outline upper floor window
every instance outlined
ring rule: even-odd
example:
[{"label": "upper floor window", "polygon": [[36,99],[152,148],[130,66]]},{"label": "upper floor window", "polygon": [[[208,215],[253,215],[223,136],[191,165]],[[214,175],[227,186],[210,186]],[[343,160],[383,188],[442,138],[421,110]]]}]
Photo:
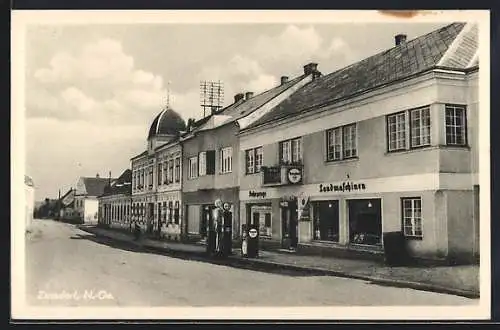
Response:
[{"label": "upper floor window", "polygon": [[168,162],[166,161],[164,161],[162,167],[163,165],[163,171],[162,180],[164,184],[168,184]]},{"label": "upper floor window", "polygon": [[174,173],[174,161],[175,160],[171,159],[168,162],[168,182],[169,184],[174,182],[174,177],[173,179]]},{"label": "upper floor window", "polygon": [[461,105],[446,105],[445,107],[446,145],[455,145],[462,146],[466,145],[467,141],[466,136],[466,110],[465,106]]},{"label": "upper floor window", "polygon": [[227,148],[222,148],[220,151],[220,169],[221,173],[228,173],[232,172],[232,147],[225,147]]},{"label": "upper floor window", "polygon": [[357,129],[356,124],[351,124],[342,127],[338,127],[327,131],[327,160],[330,161],[352,158],[357,156]]},{"label": "upper floor window", "polygon": [[425,146],[429,146],[431,142],[430,139],[431,124],[430,117],[430,106],[419,108],[401,112],[387,116],[387,125],[388,151],[394,151],[407,150],[408,148],[415,148]]},{"label": "upper floor window", "polygon": [[422,208],[421,197],[415,198],[402,198],[402,213],[403,229],[404,235],[408,237],[421,238],[423,237],[422,220]]},{"label": "upper floor window", "polygon": [[203,176],[207,174],[206,171],[206,152],[200,152],[198,156],[199,158],[198,165],[199,163],[199,176]]},{"label": "upper floor window", "polygon": [[296,138],[291,140],[281,141],[279,145],[280,157],[280,162],[283,164],[298,163],[302,163],[302,138]]},{"label": "upper floor window", "polygon": [[157,168],[157,181],[158,185],[162,185],[162,164],[160,163],[158,163]]},{"label": "upper floor window", "polygon": [[191,179],[196,178],[198,174],[198,157],[197,156],[189,158],[188,166],[188,178]]},{"label": "upper floor window", "polygon": [[251,149],[245,151],[246,157],[246,173],[249,174],[256,173],[260,172],[262,166],[263,154],[263,149],[262,147],[259,147]]},{"label": "upper floor window", "polygon": [[178,158],[175,158],[175,182],[180,182],[180,175],[181,177],[180,170],[180,157],[176,157]]}]

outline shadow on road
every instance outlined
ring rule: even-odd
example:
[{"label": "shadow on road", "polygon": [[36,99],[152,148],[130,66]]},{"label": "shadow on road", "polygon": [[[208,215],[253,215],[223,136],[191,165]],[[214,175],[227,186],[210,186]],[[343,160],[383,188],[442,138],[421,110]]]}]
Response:
[{"label": "shadow on road", "polygon": [[82,239],[90,241],[113,248],[132,252],[159,255],[190,261],[195,261],[222,266],[253,271],[270,274],[274,274],[295,277],[325,276],[324,272],[309,270],[296,270],[286,269],[273,265],[269,265],[249,263],[242,259],[235,258],[225,259],[214,259],[208,258],[203,252],[197,253],[174,250],[157,249],[153,247],[145,247],[139,242],[118,241],[110,238],[91,234],[76,234],[75,236],[71,236],[70,239],[78,240]]}]

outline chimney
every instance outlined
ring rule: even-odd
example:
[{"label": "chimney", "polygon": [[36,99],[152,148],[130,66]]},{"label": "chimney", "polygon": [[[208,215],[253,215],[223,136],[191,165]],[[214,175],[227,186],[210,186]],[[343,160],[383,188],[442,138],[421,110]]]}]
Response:
[{"label": "chimney", "polygon": [[289,77],[287,76],[281,76],[281,85],[282,85],[288,82]]},{"label": "chimney", "polygon": [[253,97],[254,93],[252,92],[246,92],[245,95],[245,99],[248,100]]},{"label": "chimney", "polygon": [[304,74],[307,75],[311,74],[317,71],[317,63],[309,63],[305,65],[304,66]]},{"label": "chimney", "polygon": [[234,96],[235,103],[239,102],[239,101],[244,99],[245,95],[243,93],[239,93]]},{"label": "chimney", "polygon": [[98,172],[96,175],[96,178],[100,178],[100,176]]},{"label": "chimney", "polygon": [[406,42],[406,40],[407,36],[404,34],[399,34],[395,36],[395,45],[397,46],[401,44],[402,43]]}]

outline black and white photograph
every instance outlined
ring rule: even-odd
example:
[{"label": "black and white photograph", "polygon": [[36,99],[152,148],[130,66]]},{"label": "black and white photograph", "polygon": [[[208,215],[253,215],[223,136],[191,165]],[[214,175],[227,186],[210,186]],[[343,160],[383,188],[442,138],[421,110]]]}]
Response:
[{"label": "black and white photograph", "polygon": [[489,11],[418,11],[406,13],[371,11],[75,11],[12,11],[11,201],[11,317],[18,319],[322,319],[333,320],[402,319],[425,320],[454,319],[486,319],[490,317],[490,288]]}]

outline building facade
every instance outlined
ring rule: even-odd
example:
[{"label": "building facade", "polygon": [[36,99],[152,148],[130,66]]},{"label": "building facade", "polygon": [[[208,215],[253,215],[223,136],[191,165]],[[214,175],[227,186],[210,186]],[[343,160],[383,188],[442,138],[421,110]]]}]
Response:
[{"label": "building facade", "polygon": [[170,239],[180,240],[182,221],[183,217],[182,212],[181,186],[182,182],[182,151],[179,138],[186,128],[185,122],[180,115],[172,109],[168,108],[159,113],[151,125],[147,140],[147,150],[131,159],[132,177],[132,204],[131,209],[132,221],[137,222],[145,232]]},{"label": "building facade", "polygon": [[[478,96],[477,25],[455,23],[408,42],[403,34],[396,36],[396,45],[391,49],[319,78],[302,88],[259,120],[240,132],[239,161],[240,181],[240,217],[244,223],[258,224],[262,242],[292,249],[348,249],[373,252],[382,251],[384,233],[397,231],[403,233],[414,256],[433,259],[468,259],[479,254],[478,115]],[[256,155],[262,159],[262,165],[256,166]]]},{"label": "building facade", "polygon": [[131,203],[132,199],[131,194],[132,193],[131,170],[127,169],[114,181],[105,187],[102,195],[98,197],[99,208],[98,221],[99,225],[110,228],[131,231],[132,227],[131,218]]},{"label": "building facade", "polygon": [[214,111],[208,116],[195,123],[190,131],[183,135],[181,139],[183,158],[183,175],[182,190],[186,222],[184,229],[188,237],[196,239],[206,237],[208,224],[211,223],[216,200],[220,200],[231,205],[231,211],[233,216],[232,231],[233,238],[239,237],[241,230],[239,218],[239,179],[240,161],[237,156],[240,152],[238,134],[240,129],[249,125],[263,116],[276,106],[285,100],[297,90],[308,83],[320,73],[311,69],[311,65],[306,65],[304,74],[290,81],[284,75],[279,85],[254,97],[253,92],[240,93],[235,96],[234,103],[220,110]]},{"label": "building facade", "polygon": [[83,223],[98,223],[98,197],[102,195],[106,186],[116,180],[111,178],[101,178],[97,173],[96,177],[82,177],[77,181],[74,197],[74,215]]}]

